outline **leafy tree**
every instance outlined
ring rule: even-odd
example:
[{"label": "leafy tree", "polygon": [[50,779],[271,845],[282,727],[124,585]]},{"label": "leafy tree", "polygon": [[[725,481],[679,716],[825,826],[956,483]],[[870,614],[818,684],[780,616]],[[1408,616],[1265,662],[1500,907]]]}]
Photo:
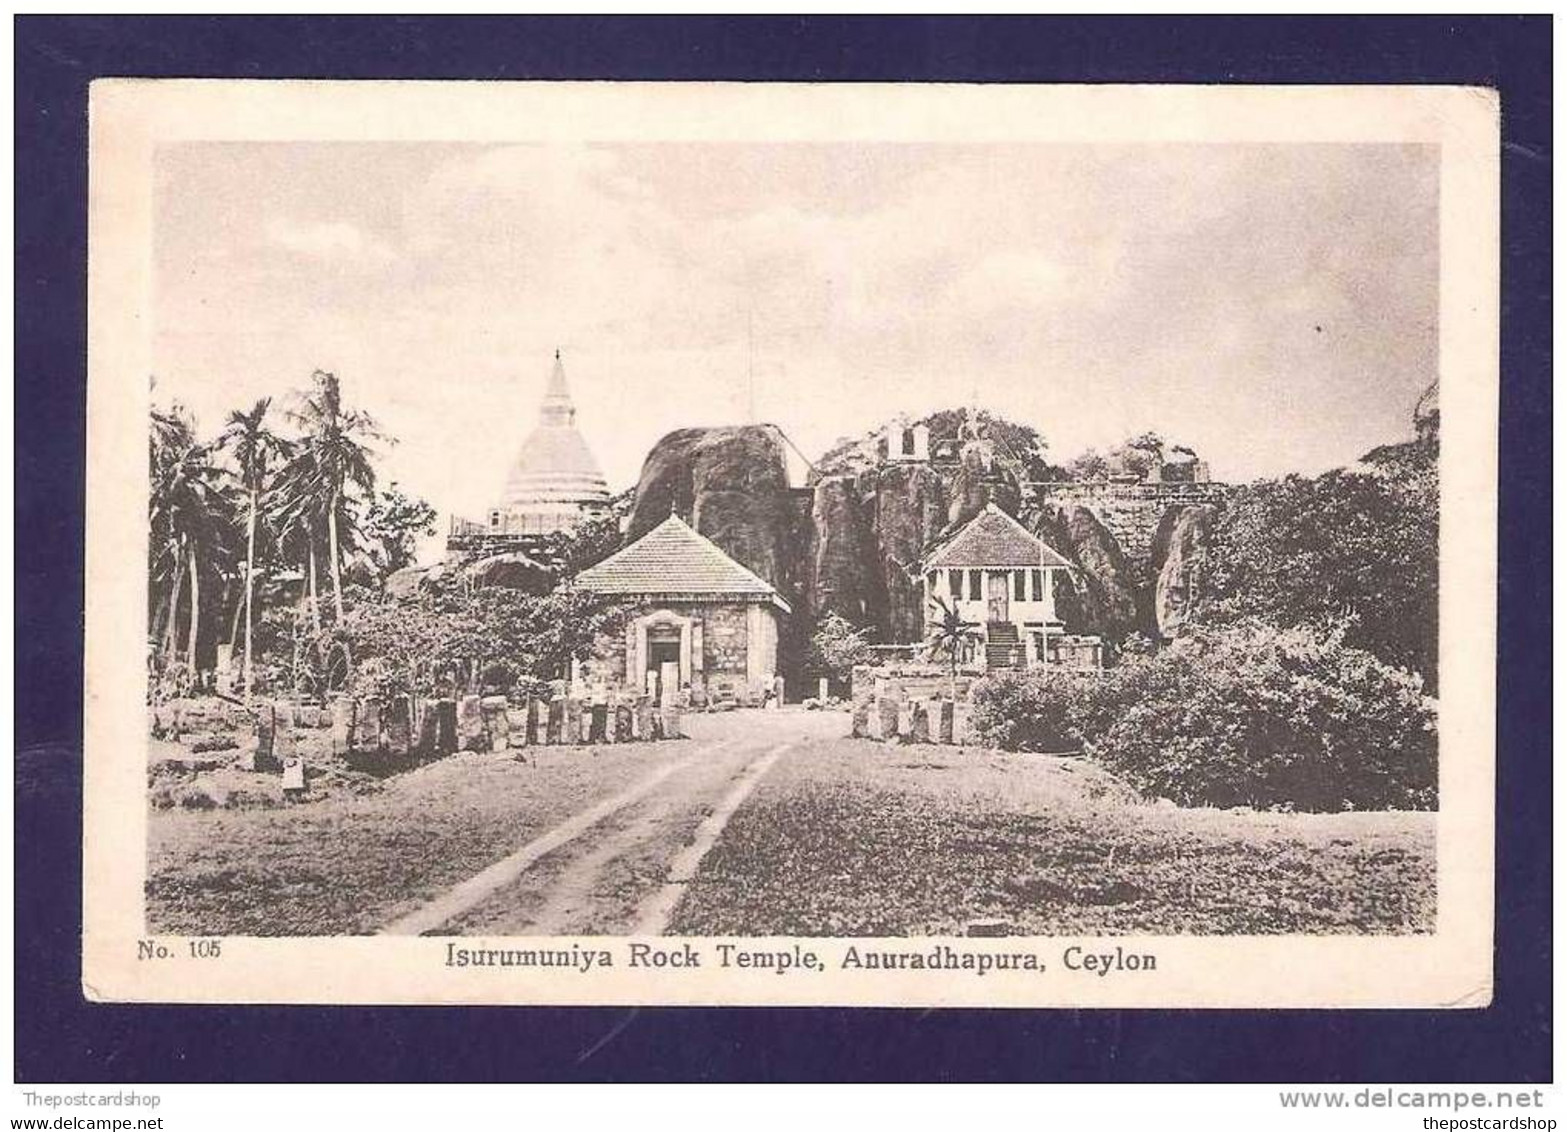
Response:
[{"label": "leafy tree", "polygon": [[622,540],[619,522],[611,516],[582,523],[572,530],[553,532],[546,537],[545,548],[541,557],[549,562],[558,564],[558,578],[568,579],[608,557],[620,548]]},{"label": "leafy tree", "polygon": [[811,660],[813,664],[827,670],[836,681],[843,683],[850,680],[854,666],[869,663],[874,659],[874,651],[870,643],[871,629],[856,629],[846,618],[835,612],[828,612],[819,622],[811,638]]},{"label": "leafy tree", "polygon": [[413,564],[417,537],[433,535],[435,528],[436,511],[424,500],[407,495],[394,481],[388,488],[379,492],[371,501],[362,524],[363,533],[371,542],[371,555],[383,576]]},{"label": "leafy tree", "polygon": [[620,631],[630,607],[622,601],[588,591],[561,589],[545,595],[533,595],[506,587],[470,587],[457,579],[435,583],[407,599],[358,602],[342,621],[323,632],[317,652],[345,657],[355,685],[427,695],[453,688],[478,689],[484,675],[501,669],[534,682],[556,679],[568,671],[572,660],[587,660],[600,636]]},{"label": "leafy tree", "polygon": [[149,508],[151,539],[149,546],[154,576],[160,563],[168,563],[171,579],[165,617],[164,656],[173,657],[183,579],[188,577],[190,588],[187,661],[193,673],[196,669],[201,607],[201,568],[205,563],[210,571],[223,552],[232,517],[232,504],[223,482],[223,471],[214,460],[212,447],[197,441],[193,419],[178,405],[169,410],[155,410],[152,416],[149,457],[151,478]]},{"label": "leafy tree", "polygon": [[[979,409],[976,414],[979,431],[993,442],[1002,458],[1015,466],[1020,479],[1031,480],[1049,479],[1048,443],[1042,434],[1031,426]],[[968,409],[939,410],[922,420],[929,430],[931,443],[959,438],[970,414]]]},{"label": "leafy tree", "polygon": [[1254,483],[1238,491],[1215,522],[1208,597],[1198,615],[1215,624],[1256,616],[1281,626],[1343,624],[1346,644],[1364,649],[1390,663],[1420,673],[1434,689],[1437,681],[1439,552],[1439,498],[1433,462],[1429,459],[1332,471],[1314,478],[1294,476]]},{"label": "leafy tree", "polygon": [[272,398],[261,398],[247,411],[231,412],[217,447],[230,450],[238,468],[238,477],[247,499],[246,540],[243,605],[244,625],[243,677],[247,698],[250,694],[253,678],[253,604],[257,530],[261,496],[268,489],[276,465],[289,455],[293,446],[270,429],[266,420]]},{"label": "leafy tree", "polygon": [[298,406],[289,415],[305,434],[301,442],[301,461],[295,481],[305,493],[313,495],[325,519],[336,619],[344,617],[340,536],[355,492],[369,495],[374,492],[375,476],[368,442],[372,441],[392,442],[380,430],[373,417],[362,410],[347,408],[342,404],[340,382],[333,373],[318,370],[313,373],[313,387],[299,395]]}]

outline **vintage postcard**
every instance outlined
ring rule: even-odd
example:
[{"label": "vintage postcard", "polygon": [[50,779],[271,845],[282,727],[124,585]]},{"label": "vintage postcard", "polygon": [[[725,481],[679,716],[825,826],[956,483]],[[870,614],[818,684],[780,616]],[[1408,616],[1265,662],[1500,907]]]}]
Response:
[{"label": "vintage postcard", "polygon": [[170,1002],[1255,1007],[1483,1007],[1492,987],[1499,103],[1488,90],[1444,88],[111,81],[94,84],[91,106],[84,993],[95,1000]]}]

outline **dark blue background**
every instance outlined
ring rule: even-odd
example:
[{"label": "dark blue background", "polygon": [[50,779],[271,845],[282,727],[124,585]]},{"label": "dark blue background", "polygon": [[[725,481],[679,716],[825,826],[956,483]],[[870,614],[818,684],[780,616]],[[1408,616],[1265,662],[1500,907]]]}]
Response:
[{"label": "dark blue background", "polygon": [[[16,19],[16,821],[16,1078],[22,1082],[73,1081],[698,1079],[889,1079],[1139,1081],[1546,1081],[1550,1079],[1550,266],[1550,23],[1548,18],[650,19],[23,17]],[[223,1008],[88,1005],[79,993],[80,779],[85,323],[86,89],[95,76],[1182,82],[1480,83],[1501,89],[1504,117],[1498,917],[1497,994],[1491,1009],[1465,1012],[889,1011],[822,1009]]]}]

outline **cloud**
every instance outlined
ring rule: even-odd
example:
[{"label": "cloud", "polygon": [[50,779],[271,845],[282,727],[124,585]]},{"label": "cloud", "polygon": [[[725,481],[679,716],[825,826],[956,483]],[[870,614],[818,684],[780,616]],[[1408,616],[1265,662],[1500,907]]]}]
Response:
[{"label": "cloud", "polygon": [[340,220],[312,222],[273,216],[265,225],[264,236],[269,243],[295,255],[322,261],[382,265],[397,258],[391,248],[352,223]]}]

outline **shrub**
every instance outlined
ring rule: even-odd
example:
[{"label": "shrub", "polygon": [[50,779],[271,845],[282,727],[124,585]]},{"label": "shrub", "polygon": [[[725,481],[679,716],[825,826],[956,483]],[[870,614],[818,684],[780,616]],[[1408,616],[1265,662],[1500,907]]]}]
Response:
[{"label": "shrub", "polygon": [[1342,631],[1280,630],[1255,621],[1199,632],[1154,655],[1130,660],[1096,678],[1049,670],[987,681],[975,693],[974,727],[982,739],[1016,750],[1063,750],[1075,745],[1143,792],[1188,805],[1273,807],[1317,811],[1387,808],[1432,808],[1436,804],[1437,756],[1435,709],[1417,677],[1343,643]]},{"label": "shrub", "polygon": [[1100,674],[1056,668],[1001,673],[974,686],[970,728],[981,742],[1010,750],[1057,753],[1076,750],[1103,729],[1098,701],[1103,699]]}]

